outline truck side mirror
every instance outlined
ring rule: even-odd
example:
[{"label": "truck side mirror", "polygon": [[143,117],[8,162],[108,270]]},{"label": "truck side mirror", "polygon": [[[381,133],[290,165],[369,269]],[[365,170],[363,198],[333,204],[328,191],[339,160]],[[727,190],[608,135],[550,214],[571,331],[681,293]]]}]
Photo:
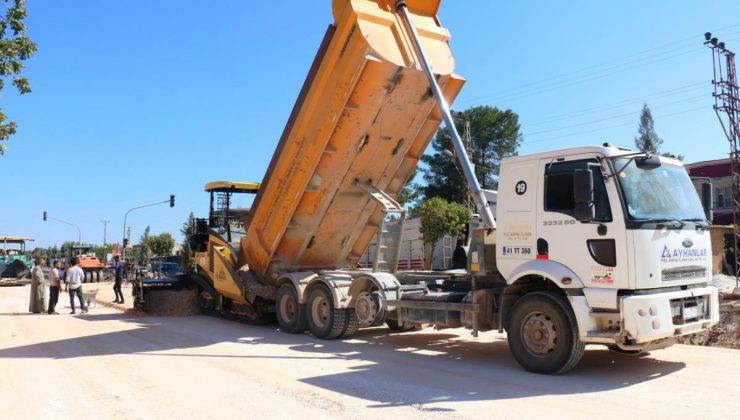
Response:
[{"label": "truck side mirror", "polygon": [[581,222],[592,222],[595,218],[594,194],[592,170],[588,169],[575,169],[573,173],[574,191],[574,217]]},{"label": "truck side mirror", "polygon": [[706,181],[702,183],[701,190],[701,198],[702,206],[704,210],[707,221],[711,223],[713,218],[712,205],[712,185],[710,181]]}]

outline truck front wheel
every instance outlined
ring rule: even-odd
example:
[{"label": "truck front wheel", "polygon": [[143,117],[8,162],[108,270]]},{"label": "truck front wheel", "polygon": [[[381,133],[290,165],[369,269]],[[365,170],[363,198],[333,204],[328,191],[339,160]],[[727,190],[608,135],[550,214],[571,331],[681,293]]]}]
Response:
[{"label": "truck front wheel", "polygon": [[276,296],[277,309],[276,309],[278,322],[281,329],[285,332],[293,334],[305,332],[306,328],[306,314],[303,305],[300,305],[297,297],[297,293],[294,287],[290,284],[284,284],[279,289]]},{"label": "truck front wheel", "polygon": [[513,355],[520,365],[530,372],[546,374],[557,374],[567,372],[577,365],[583,355],[585,346],[579,339],[578,334],[577,324],[566,300],[562,297],[550,292],[533,292],[519,299],[510,314],[507,332],[509,345]]}]

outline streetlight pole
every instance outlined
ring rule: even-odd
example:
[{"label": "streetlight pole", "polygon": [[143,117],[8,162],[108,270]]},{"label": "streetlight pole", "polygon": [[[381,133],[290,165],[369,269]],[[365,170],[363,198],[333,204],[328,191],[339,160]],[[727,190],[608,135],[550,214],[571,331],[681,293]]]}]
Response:
[{"label": "streetlight pole", "polygon": [[140,206],[135,207],[130,209],[126,212],[124,217],[123,232],[123,240],[122,259],[126,260],[125,259],[127,242],[126,240],[126,236],[127,216],[131,211],[147,207],[168,203],[170,204],[170,207],[174,207],[175,199],[175,195],[170,195],[169,199],[161,202],[157,202]]},{"label": "streetlight pole", "polygon": [[48,216],[47,212],[45,210],[43,213],[43,220],[46,221],[47,219],[56,221],[65,224],[75,227],[78,231],[78,245],[81,245],[81,232],[80,228],[76,225],[72,223],[58,219]]}]

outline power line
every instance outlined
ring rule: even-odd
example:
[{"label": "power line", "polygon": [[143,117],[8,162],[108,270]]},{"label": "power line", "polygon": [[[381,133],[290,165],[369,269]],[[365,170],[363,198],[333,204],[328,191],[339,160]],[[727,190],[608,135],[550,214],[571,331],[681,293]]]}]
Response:
[{"label": "power line", "polygon": [[658,59],[648,60],[638,65],[634,65],[614,70],[609,72],[599,73],[575,79],[567,80],[548,86],[537,86],[525,91],[518,93],[514,93],[506,96],[494,97],[498,101],[506,101],[510,102],[531,96],[553,91],[593,81],[605,78],[617,74],[633,70],[660,62],[672,59],[692,53],[699,53],[700,50],[696,49],[695,51],[689,51],[683,52]]},{"label": "power line", "polygon": [[[601,127],[595,129],[565,134],[546,138],[527,141],[527,144],[537,143],[541,143],[553,140],[562,139],[562,138],[574,136],[596,132],[614,128],[618,128],[632,125],[636,124],[633,121],[628,123],[623,123],[609,126]],[[701,106],[673,113],[657,116],[661,119],[696,111],[706,109],[706,106]]]},{"label": "power line", "polygon": [[530,127],[544,124],[549,122],[592,114],[604,111],[621,108],[629,105],[633,105],[651,100],[659,99],[698,90],[706,90],[707,82],[702,81],[696,83],[662,91],[618,101],[605,104],[572,111],[566,113],[551,115],[547,117],[526,122],[526,126]]},{"label": "power line", "polygon": [[[496,98],[502,101],[510,98],[518,98],[545,91],[557,89],[602,78],[614,74],[642,67],[659,62],[679,57],[694,52],[698,52],[699,48],[694,48],[692,44],[665,50],[657,54],[652,54],[647,57],[636,58],[656,50],[661,50],[668,46],[683,43],[696,38],[693,37],[678,41],[613,60],[553,76],[537,81],[526,83],[521,85],[462,101],[459,103],[466,104],[489,98]],[[588,71],[586,70],[603,68],[596,71]],[[736,31],[729,34],[740,33],[740,31]],[[736,27],[740,25],[733,25],[729,27]]]},{"label": "power line", "polygon": [[[524,137],[532,136],[557,131],[561,131],[566,129],[589,125],[610,120],[627,117],[628,116],[633,116],[637,113],[633,111],[631,112],[615,115],[608,117],[584,122],[550,129],[533,132],[528,132],[523,134]],[[651,109],[661,109],[667,106],[679,103],[690,103],[695,102],[701,99],[708,99],[707,95],[704,94],[693,97],[671,102],[654,107]]]}]

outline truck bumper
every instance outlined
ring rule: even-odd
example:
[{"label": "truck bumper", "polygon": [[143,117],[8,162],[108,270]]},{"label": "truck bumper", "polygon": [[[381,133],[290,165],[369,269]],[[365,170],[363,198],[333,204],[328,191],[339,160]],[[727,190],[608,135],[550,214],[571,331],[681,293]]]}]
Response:
[{"label": "truck bumper", "polygon": [[717,288],[710,286],[673,292],[639,295],[625,296],[620,299],[620,308],[623,319],[622,324],[623,335],[637,343],[642,343],[694,333],[710,327],[719,321],[719,302]]}]

